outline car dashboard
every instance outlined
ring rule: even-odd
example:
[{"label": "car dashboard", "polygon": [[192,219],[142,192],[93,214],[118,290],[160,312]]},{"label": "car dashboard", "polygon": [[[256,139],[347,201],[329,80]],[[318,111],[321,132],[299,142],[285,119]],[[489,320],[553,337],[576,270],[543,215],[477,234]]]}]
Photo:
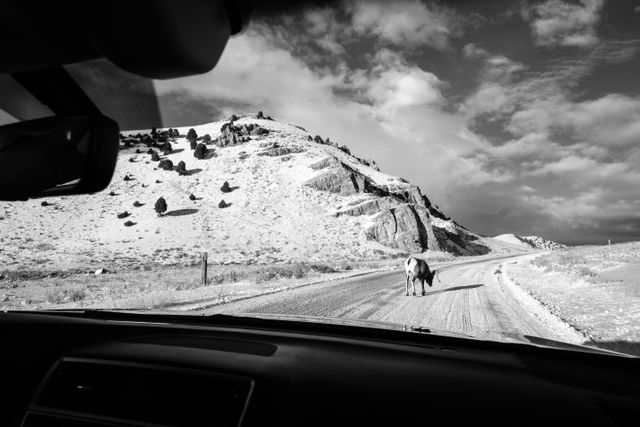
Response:
[{"label": "car dashboard", "polygon": [[0,358],[4,371],[0,388],[0,425],[32,427],[155,426],[358,425],[399,425],[406,422],[423,425],[480,423],[490,425],[636,425],[640,417],[640,381],[638,359],[499,343],[486,343],[434,335],[370,330],[363,328],[335,328],[297,323],[242,320],[220,323],[151,317],[85,316],[80,313],[6,313],[0,316],[3,344]]}]

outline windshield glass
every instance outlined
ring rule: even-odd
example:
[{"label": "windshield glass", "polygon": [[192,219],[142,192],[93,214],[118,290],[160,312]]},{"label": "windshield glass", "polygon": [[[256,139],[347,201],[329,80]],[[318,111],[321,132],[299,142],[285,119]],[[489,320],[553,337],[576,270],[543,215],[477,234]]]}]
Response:
[{"label": "windshield glass", "polygon": [[280,11],[256,9],[248,29],[230,39],[216,68],[202,76],[147,82],[120,78],[117,67],[93,62],[66,68],[92,98],[125,95],[137,103],[135,113],[112,100],[96,104],[107,114],[122,113],[118,166],[108,189],[96,194],[0,203],[0,309],[106,308],[180,312],[312,316],[418,327],[487,339],[514,339],[527,335],[640,355],[640,243],[640,143],[640,7],[636,1],[584,0],[437,2],[415,0],[396,2],[347,1]]}]

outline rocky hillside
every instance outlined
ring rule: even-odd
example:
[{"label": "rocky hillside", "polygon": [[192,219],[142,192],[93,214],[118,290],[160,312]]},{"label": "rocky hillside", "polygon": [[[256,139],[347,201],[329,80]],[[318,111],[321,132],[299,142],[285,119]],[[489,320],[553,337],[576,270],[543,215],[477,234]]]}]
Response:
[{"label": "rocky hillside", "polygon": [[[276,121],[259,113],[190,128],[129,132],[121,136],[121,153],[115,174],[109,187],[99,194],[0,204],[0,217],[3,230],[0,243],[12,249],[0,252],[0,263],[7,268],[61,268],[116,265],[139,266],[151,263],[172,264],[196,263],[202,251],[207,251],[212,263],[265,263],[295,261],[351,261],[401,255],[432,250],[464,255],[482,254],[490,251],[496,241],[478,235],[457,224],[428,199],[418,187],[402,179],[382,173],[374,162],[356,157],[346,148],[298,127]],[[167,207],[154,208],[161,196]]]},{"label": "rocky hillside", "polygon": [[567,248],[562,244],[549,240],[543,238],[539,236],[520,236],[509,233],[500,235],[494,237],[494,239],[505,242],[523,246],[529,248],[547,250],[555,250]]}]

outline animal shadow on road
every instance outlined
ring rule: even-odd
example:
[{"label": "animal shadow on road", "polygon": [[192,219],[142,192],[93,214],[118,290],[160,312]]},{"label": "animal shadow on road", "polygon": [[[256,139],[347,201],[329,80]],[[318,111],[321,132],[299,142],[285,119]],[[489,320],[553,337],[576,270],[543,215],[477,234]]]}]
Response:
[{"label": "animal shadow on road", "polygon": [[163,215],[167,216],[181,216],[194,214],[198,212],[198,209],[190,208],[186,209],[183,209],[175,210],[168,212]]},{"label": "animal shadow on road", "polygon": [[447,292],[472,289],[484,286],[484,284],[474,284],[472,285],[456,286],[454,287],[438,290],[427,292],[425,296],[428,296]]}]

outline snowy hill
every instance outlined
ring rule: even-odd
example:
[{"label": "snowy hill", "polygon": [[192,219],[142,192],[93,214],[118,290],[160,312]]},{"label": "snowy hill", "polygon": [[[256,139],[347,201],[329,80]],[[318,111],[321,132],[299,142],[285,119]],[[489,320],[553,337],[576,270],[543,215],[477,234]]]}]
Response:
[{"label": "snowy hill", "polygon": [[548,250],[556,250],[566,248],[566,246],[559,243],[548,240],[538,236],[519,236],[509,233],[496,236],[493,239],[519,246],[523,248],[530,248]]},{"label": "snowy hill", "polygon": [[[252,115],[238,118],[232,123],[221,121],[193,127],[206,149],[202,159],[197,159],[186,137],[190,127],[179,128],[170,136],[161,132],[151,138],[147,131],[127,132],[121,138],[121,151],[115,174],[108,188],[99,194],[47,199],[48,206],[41,206],[42,200],[0,204],[3,232],[0,242],[12,246],[14,250],[0,252],[0,263],[8,269],[29,266],[41,268],[64,268],[113,265],[138,266],[149,263],[172,264],[196,263],[202,251],[207,251],[212,263],[265,263],[295,261],[344,261],[369,259],[434,250],[466,255],[488,253],[497,242],[467,230],[448,217],[412,184],[379,171],[375,163],[352,156],[347,148],[315,136],[299,127]],[[154,204],[161,196],[167,201],[167,212],[160,217],[154,210]],[[185,171],[179,174],[175,168],[181,162],[185,162]],[[229,182],[230,192],[220,191],[225,180]],[[171,144],[171,150],[165,152],[164,139]],[[220,208],[222,199],[228,206]]]}]

